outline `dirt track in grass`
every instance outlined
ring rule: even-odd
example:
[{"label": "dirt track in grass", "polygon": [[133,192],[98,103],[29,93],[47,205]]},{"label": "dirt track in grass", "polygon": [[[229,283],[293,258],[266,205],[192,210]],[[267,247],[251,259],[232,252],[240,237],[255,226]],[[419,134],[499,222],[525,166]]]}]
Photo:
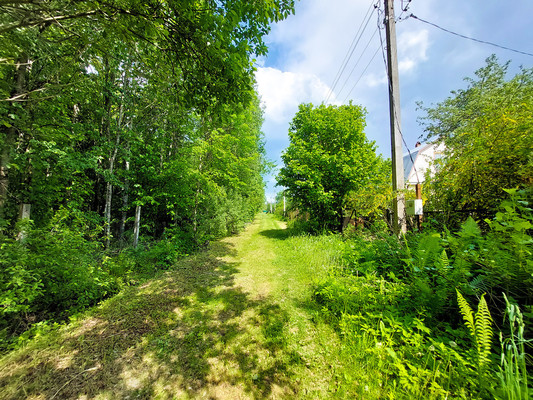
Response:
[{"label": "dirt track in grass", "polygon": [[181,261],[171,271],[138,287],[128,289],[58,330],[33,340],[26,346],[0,359],[0,399],[259,399],[330,398],[336,395],[339,372],[343,370],[338,357],[338,339],[330,327],[315,319],[316,311],[310,299],[312,278],[325,272],[330,254],[317,251],[310,242],[291,236],[282,224],[269,215],[261,215],[242,234],[211,244],[208,250]]}]

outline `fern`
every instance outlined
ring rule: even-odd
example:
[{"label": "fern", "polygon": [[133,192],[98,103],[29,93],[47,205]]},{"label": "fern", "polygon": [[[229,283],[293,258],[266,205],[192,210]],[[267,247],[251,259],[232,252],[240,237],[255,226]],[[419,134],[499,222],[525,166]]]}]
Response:
[{"label": "fern", "polygon": [[466,325],[470,331],[471,334],[474,338],[476,334],[474,316],[473,312],[469,305],[460,292],[456,288],[458,302],[460,309],[462,315]]},{"label": "fern", "polygon": [[477,312],[474,314],[472,309],[459,291],[456,289],[460,311],[474,341],[476,346],[476,350],[478,365],[478,369],[481,373],[485,368],[489,361],[489,357],[491,352],[491,341],[493,333],[492,326],[492,318],[483,294],[480,299]]},{"label": "fern", "polygon": [[478,275],[469,282],[468,285],[476,294],[480,294],[479,293],[487,290],[487,284],[485,279],[483,275]]},{"label": "fern", "polygon": [[492,328],[492,318],[483,294],[478,305],[478,310],[475,316],[476,344],[477,344],[478,360],[481,368],[484,368],[488,363],[491,350],[491,341],[493,333]]}]

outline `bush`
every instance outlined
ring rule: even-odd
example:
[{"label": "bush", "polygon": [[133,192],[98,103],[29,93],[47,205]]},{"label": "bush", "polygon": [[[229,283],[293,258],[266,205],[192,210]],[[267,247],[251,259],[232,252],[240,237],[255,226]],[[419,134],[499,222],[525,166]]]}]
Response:
[{"label": "bush", "polygon": [[162,240],[141,244],[136,248],[127,248],[117,253],[111,250],[105,251],[97,239],[100,233],[99,225],[92,216],[61,208],[57,213],[47,228],[35,229],[25,225],[26,238],[21,242],[4,236],[0,237],[0,350],[22,343],[46,327],[87,308],[116,293],[123,287],[151,278],[159,271],[169,269],[179,258],[188,254],[195,246],[194,239],[188,234],[179,230],[167,230]]},{"label": "bush", "polygon": [[315,300],[322,306],[324,311],[333,316],[339,318],[345,314],[357,314],[362,312],[377,313],[397,311],[400,312],[402,308],[402,303],[407,291],[407,286],[400,282],[391,282],[374,275],[358,276],[336,276],[332,275],[315,284],[314,294]]},{"label": "bush", "polygon": [[[47,230],[26,228],[27,236],[22,242],[3,237],[0,246],[1,250],[0,261],[0,313],[1,323],[0,328],[11,334],[17,334],[27,329],[31,324],[47,318],[61,318],[95,304],[102,299],[118,291],[120,286],[116,280],[98,261],[102,249],[99,244],[86,238],[91,232],[88,221],[77,215],[70,215],[64,210],[60,210]],[[65,222],[70,218],[71,226]]]}]

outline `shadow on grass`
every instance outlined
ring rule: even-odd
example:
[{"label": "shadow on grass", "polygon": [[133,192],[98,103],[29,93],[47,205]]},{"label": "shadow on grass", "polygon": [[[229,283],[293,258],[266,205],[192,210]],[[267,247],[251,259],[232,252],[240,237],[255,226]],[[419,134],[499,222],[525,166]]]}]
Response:
[{"label": "shadow on grass", "polygon": [[0,362],[0,399],[120,399],[131,398],[142,399],[207,398],[211,399],[258,398],[293,398],[298,390],[297,384],[291,380],[292,370],[302,362],[299,354],[288,347],[285,338],[289,317],[285,311],[267,298],[253,298],[234,283],[234,276],[238,270],[238,264],[223,258],[235,255],[235,250],[228,243],[214,243],[211,250],[185,260],[162,277],[135,288],[131,288],[116,296],[59,331],[31,342],[28,346],[4,357]]},{"label": "shadow on grass", "polygon": [[294,231],[290,229],[271,229],[269,230],[263,230],[259,232],[259,234],[267,238],[279,240],[285,240],[291,237],[296,235]]}]

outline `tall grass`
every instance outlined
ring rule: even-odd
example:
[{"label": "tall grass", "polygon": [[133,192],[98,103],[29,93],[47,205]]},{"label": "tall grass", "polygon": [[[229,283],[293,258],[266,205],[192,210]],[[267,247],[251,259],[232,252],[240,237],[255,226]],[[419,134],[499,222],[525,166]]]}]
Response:
[{"label": "tall grass", "polygon": [[510,302],[504,294],[506,305],[506,315],[508,320],[510,331],[509,337],[504,339],[503,334],[500,332],[501,356],[501,362],[499,370],[497,374],[500,381],[500,387],[498,391],[502,399],[509,400],[523,400],[530,399],[530,395],[533,394],[528,385],[528,374],[526,358],[527,358],[526,345],[530,344],[531,340],[524,339],[524,332],[525,326],[522,313],[517,305]]}]

